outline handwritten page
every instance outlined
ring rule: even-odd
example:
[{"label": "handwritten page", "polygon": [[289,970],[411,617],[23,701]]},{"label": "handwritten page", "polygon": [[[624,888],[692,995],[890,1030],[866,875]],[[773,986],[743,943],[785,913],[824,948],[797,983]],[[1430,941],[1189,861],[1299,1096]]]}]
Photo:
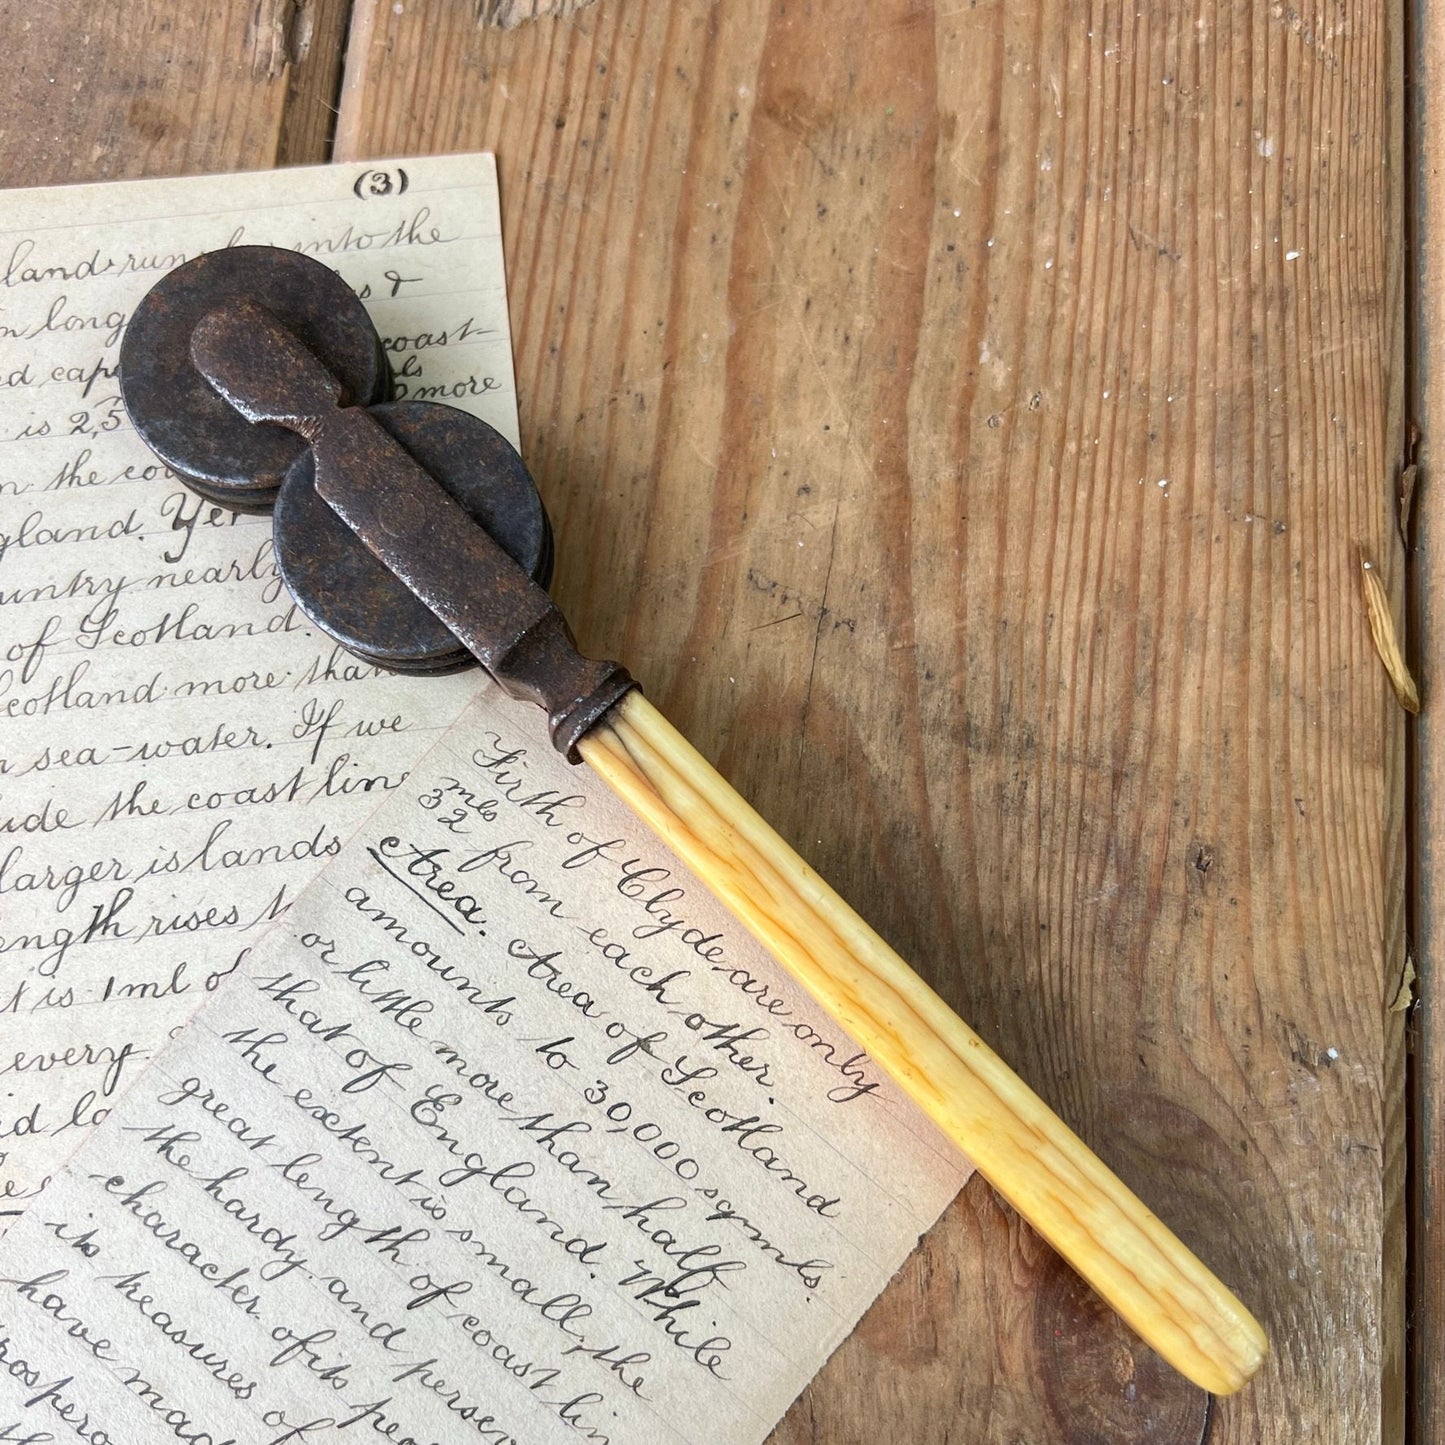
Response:
[{"label": "handwritten page", "polygon": [[380,1438],[417,1445],[661,1442],[731,1445],[760,1441],[965,1180],[967,1167],[848,1037],[805,997],[678,861],[583,768],[569,768],[549,747],[541,714],[489,688],[119,1104],[0,1247],[0,1440],[278,1445]]},{"label": "handwritten page", "polygon": [[163,273],[200,252],[237,243],[281,244],[319,257],[362,292],[384,339],[402,398],[442,400],[471,410],[518,440],[493,158],[471,155],[343,167],[8,192],[0,229],[0,1227],[13,1217],[252,942],[277,917],[475,692],[476,674],[422,681],[385,675],[336,649],[294,609],[276,574],[268,517],[240,517],[203,503],[159,463],[131,430],[119,397],[115,366],[121,333],[134,305]]}]

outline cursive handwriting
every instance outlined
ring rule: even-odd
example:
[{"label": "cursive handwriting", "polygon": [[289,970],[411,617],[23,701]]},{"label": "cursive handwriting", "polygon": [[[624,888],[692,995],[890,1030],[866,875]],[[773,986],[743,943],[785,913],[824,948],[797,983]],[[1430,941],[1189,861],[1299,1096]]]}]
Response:
[{"label": "cursive handwriting", "polygon": [[[385,302],[390,348],[411,387],[472,409],[511,436],[517,429],[494,192],[466,159],[409,169],[406,195],[357,195],[326,171],[140,184],[123,194],[72,188],[18,196],[0,227],[0,333],[15,353],[0,362],[0,437],[8,438],[0,507],[0,947],[7,971],[0,1011],[0,1060],[80,1057],[131,1042],[139,1058],[154,1053],[383,796],[400,788],[416,755],[462,709],[475,684],[468,678],[401,681],[344,653],[293,605],[281,578],[268,519],[240,515],[194,493],[133,432],[119,394],[119,340],[128,317],[159,275],[202,253],[246,243],[279,244],[318,256]],[[11,1128],[0,1164],[0,1188],[24,1198],[115,1100],[82,1064],[43,1070],[33,1063],[9,1073]]]}]

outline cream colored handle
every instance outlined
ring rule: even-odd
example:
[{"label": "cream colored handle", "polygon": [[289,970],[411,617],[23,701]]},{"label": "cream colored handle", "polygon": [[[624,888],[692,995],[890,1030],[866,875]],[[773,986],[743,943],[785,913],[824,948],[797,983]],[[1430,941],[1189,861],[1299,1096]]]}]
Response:
[{"label": "cream colored handle", "polygon": [[1269,1348],[1260,1325],[1216,1278],[1007,1066],[767,824],[640,693],[632,692],[581,740],[581,756],[714,893],[960,1148],[997,1190],[1155,1350],[1192,1381],[1216,1394],[1234,1393],[1257,1372]]}]

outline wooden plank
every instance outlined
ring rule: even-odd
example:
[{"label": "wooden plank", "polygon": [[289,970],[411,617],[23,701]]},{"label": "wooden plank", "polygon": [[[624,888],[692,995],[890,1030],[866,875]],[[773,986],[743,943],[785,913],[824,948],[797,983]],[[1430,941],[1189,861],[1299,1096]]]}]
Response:
[{"label": "wooden plank", "polygon": [[0,90],[0,181],[11,186],[210,172],[324,161],[349,6],[345,0],[271,0],[223,5],[186,4],[181,0],[131,0],[125,5],[37,4],[32,0],[0,0],[0,32],[5,38],[4,86]]},{"label": "wooden plank", "polygon": [[286,29],[285,53],[288,58],[286,97],[276,155],[277,165],[313,164],[330,159],[340,90],[343,82],[346,40],[350,20],[351,0],[292,0],[290,14],[281,6]]},{"label": "wooden plank", "polygon": [[[1213,1410],[1211,1441],[1371,1441],[1398,1436],[1403,1338],[1399,1293],[1401,1021],[1386,1011],[1403,968],[1403,726],[1369,637],[1355,569],[1363,545],[1399,602],[1402,570],[1391,499],[1401,384],[1397,10],[1357,5],[1328,27],[1284,6],[852,3],[615,3],[499,34],[444,0],[359,5],[337,143],[350,156],[490,146],[499,151],[525,448],[559,528],[559,596],[587,645],[625,658],[676,723],[1259,1313],[1277,1349],[1258,1385]],[[1205,1403],[1130,1350],[1112,1372],[1102,1321],[1066,1350],[1054,1335],[1083,1309],[1038,1245],[973,1185],[779,1429],[778,1440],[1200,1439]]]},{"label": "wooden plank", "polygon": [[1445,1355],[1439,1346],[1445,1315],[1445,1096],[1445,964],[1445,734],[1432,701],[1445,674],[1445,495],[1441,492],[1442,440],[1445,435],[1445,367],[1439,358],[1445,341],[1445,109],[1438,101],[1440,79],[1445,76],[1445,32],[1421,0],[1407,5],[1411,105],[1407,120],[1410,204],[1405,218],[1409,232],[1411,321],[1409,415],[1420,431],[1413,507],[1405,531],[1410,544],[1410,620],[1415,662],[1426,705],[1416,723],[1411,776],[1415,799],[1412,825],[1412,922],[1417,1000],[1412,1009],[1412,1157],[1410,1297],[1412,1328],[1409,1420],[1413,1445],[1445,1445]]}]

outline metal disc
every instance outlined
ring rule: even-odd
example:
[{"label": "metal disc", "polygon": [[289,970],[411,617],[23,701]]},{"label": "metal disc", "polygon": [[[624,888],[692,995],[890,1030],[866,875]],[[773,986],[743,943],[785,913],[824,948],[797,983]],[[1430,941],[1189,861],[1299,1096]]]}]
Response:
[{"label": "metal disc", "polygon": [[[315,490],[313,458],[308,450],[293,464],[282,483],[275,510],[275,553],[281,575],[299,607],[318,628],[366,661],[395,671],[437,673],[472,665],[473,658],[449,629],[372,555]],[[550,523],[529,472],[511,444],[482,420],[457,409],[433,403],[401,402],[372,407],[369,414],[544,588],[551,581],[553,546]]]},{"label": "metal disc", "polygon": [[141,301],[126,328],[119,355],[119,386],[128,412],[140,437],[195,490],[209,500],[236,510],[266,510],[274,501],[282,479],[305,447],[304,440],[283,426],[250,423],[234,410],[195,369],[190,356],[191,333],[202,316],[225,301],[247,299],[269,308],[319,356],[343,385],[345,404],[372,404],[389,395],[390,373],[381,342],[360,299],[339,275],[318,261],[287,249],[240,245],[198,257],[164,276]]}]

